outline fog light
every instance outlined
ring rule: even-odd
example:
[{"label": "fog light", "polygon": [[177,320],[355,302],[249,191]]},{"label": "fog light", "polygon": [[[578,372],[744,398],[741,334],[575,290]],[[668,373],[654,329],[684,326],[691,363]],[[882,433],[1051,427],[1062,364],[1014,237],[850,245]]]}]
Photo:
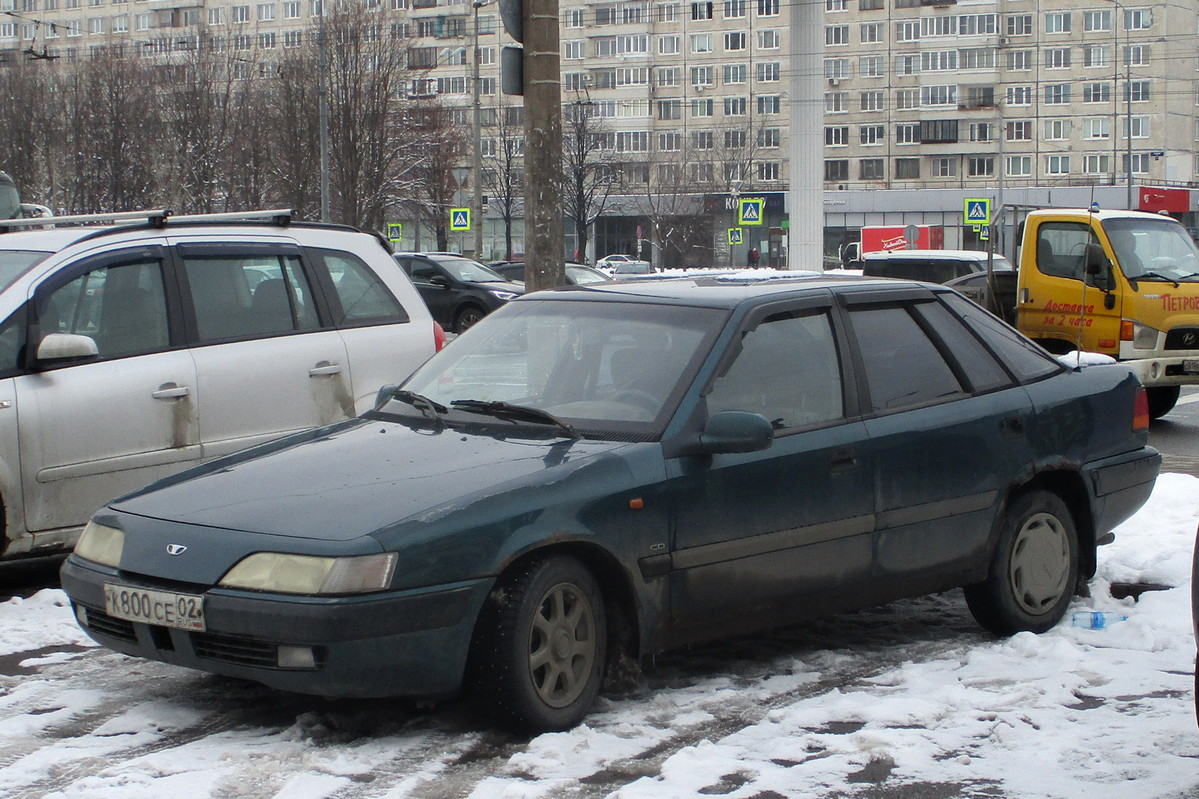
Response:
[{"label": "fog light", "polygon": [[277,649],[277,659],[279,668],[304,669],[316,669],[316,661],[314,648],[305,646],[280,645]]}]

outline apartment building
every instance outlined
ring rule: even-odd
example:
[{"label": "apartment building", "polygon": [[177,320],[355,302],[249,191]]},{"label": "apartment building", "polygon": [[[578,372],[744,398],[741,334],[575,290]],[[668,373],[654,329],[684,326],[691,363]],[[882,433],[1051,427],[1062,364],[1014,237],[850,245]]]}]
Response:
[{"label": "apartment building", "polygon": [[[641,0],[637,2],[560,1],[562,96],[567,113],[593,113],[615,169],[614,199],[596,227],[596,256],[615,251],[642,253],[661,220],[654,219],[655,194],[688,199],[671,204],[676,214],[709,222],[689,229],[702,258],[733,261],[752,245],[773,256],[785,247],[785,194],[790,180],[788,109],[797,101],[823,117],[824,137],[823,160],[826,218],[834,229],[882,221],[954,221],[962,196],[1003,190],[1016,197],[1042,196],[1041,190],[1074,188],[1071,198],[1106,186],[1105,199],[1120,197],[1110,187],[1186,186],[1199,185],[1199,4],[1192,0],[794,0],[823,4],[822,98],[796,96],[790,16],[783,0]],[[320,17],[320,0],[0,0],[0,58],[20,58],[22,51],[80,55],[115,40],[129,42],[129,52],[151,58],[199,45],[201,29],[232,29],[228,46],[245,51],[245,77],[266,76],[275,53],[304,44]],[[380,29],[412,50],[413,92],[440,95],[463,125],[471,123],[478,75],[483,153],[495,149],[494,122],[509,101],[500,96],[499,50],[508,43],[494,3],[462,0],[364,0],[380,17]],[[735,224],[737,197],[765,197],[766,224],[741,244],[729,244],[723,234]]]}]

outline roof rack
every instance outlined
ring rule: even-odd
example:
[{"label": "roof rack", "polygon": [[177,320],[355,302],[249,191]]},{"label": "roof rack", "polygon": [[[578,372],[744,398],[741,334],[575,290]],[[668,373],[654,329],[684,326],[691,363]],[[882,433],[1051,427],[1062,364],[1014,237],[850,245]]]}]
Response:
[{"label": "roof rack", "polygon": [[137,211],[50,217],[35,217],[0,220],[0,229],[9,228],[63,226],[78,226],[96,224],[143,221],[154,227],[165,227],[168,219],[176,223],[271,220],[282,227],[291,223],[293,209],[281,209],[201,214],[174,215],[169,208]]}]

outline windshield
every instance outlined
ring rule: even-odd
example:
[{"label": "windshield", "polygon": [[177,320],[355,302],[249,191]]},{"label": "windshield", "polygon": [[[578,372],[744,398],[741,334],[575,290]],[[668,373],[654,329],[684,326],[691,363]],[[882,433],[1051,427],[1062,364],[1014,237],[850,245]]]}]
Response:
[{"label": "windshield", "polygon": [[1129,280],[1190,281],[1199,280],[1199,249],[1183,227],[1176,222],[1164,218],[1160,221],[1149,219],[1116,219],[1104,221],[1104,227],[1122,272]]},{"label": "windshield", "polygon": [[567,274],[575,285],[585,285],[595,283],[609,282],[609,278],[602,273],[588,267],[570,266],[566,266],[565,269]]},{"label": "windshield", "polygon": [[516,302],[492,314],[422,366],[403,387],[445,407],[462,400],[497,401],[543,410],[577,427],[584,435],[643,440],[657,436],[725,320],[727,312],[711,309],[619,302],[549,301]]},{"label": "windshield", "polygon": [[438,264],[458,280],[465,282],[508,282],[508,279],[491,269],[473,260],[462,258],[438,259]]},{"label": "windshield", "polygon": [[4,290],[35,265],[50,255],[50,252],[15,250],[0,250],[0,291]]}]

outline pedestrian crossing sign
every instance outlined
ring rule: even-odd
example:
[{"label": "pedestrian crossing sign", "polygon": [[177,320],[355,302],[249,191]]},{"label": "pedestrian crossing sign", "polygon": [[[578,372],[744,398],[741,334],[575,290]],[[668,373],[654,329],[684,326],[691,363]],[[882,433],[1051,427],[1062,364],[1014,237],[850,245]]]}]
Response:
[{"label": "pedestrian crossing sign", "polygon": [[390,242],[398,242],[402,240],[402,223],[387,223],[387,237]]},{"label": "pedestrian crossing sign", "polygon": [[455,208],[450,210],[450,227],[451,231],[468,231],[472,228],[470,218],[471,212],[469,208]]},{"label": "pedestrian crossing sign", "polygon": [[964,205],[964,224],[976,226],[989,226],[991,222],[991,199],[966,199]]},{"label": "pedestrian crossing sign", "polygon": [[743,243],[743,231],[739,228],[730,228],[727,230],[728,244],[731,245],[739,245]]},{"label": "pedestrian crossing sign", "polygon": [[764,198],[743,198],[739,200],[738,213],[738,224],[742,226],[763,225],[763,220]]}]

